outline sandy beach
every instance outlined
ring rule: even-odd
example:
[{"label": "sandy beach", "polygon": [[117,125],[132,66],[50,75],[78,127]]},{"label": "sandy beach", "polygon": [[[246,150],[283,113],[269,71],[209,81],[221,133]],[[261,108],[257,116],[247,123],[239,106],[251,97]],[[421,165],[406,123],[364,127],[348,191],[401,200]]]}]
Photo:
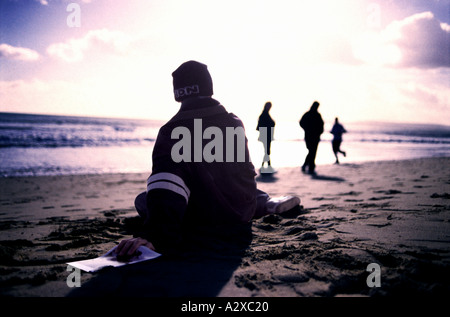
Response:
[{"label": "sandy beach", "polygon": [[[318,166],[316,177],[302,173],[299,168],[282,168],[271,177],[257,176],[258,187],[273,196],[295,194],[301,198],[301,206],[284,214],[267,216],[256,220],[249,226],[212,228],[199,228],[199,235],[191,238],[191,246],[182,252],[166,254],[157,259],[119,268],[107,268],[95,273],[81,273],[81,287],[70,288],[67,284],[67,262],[93,258],[104,254],[121,240],[139,232],[141,224],[133,205],[135,196],[145,189],[146,174],[115,174],[0,178],[0,273],[0,294],[4,296],[25,297],[106,296],[211,297],[299,297],[439,295],[448,297],[450,289],[450,158],[427,158],[421,159]],[[380,266],[380,287],[368,287],[367,278],[371,273],[366,269],[371,262]]]}]

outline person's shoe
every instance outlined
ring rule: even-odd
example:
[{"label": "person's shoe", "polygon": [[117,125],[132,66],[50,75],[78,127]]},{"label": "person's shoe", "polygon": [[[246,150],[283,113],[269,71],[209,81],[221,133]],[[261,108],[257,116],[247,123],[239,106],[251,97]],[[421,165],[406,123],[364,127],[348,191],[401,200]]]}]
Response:
[{"label": "person's shoe", "polygon": [[272,174],[276,172],[274,168],[270,166],[266,166],[268,167],[262,167],[260,170],[261,173]]},{"label": "person's shoe", "polygon": [[295,196],[281,196],[283,197],[274,198],[270,198],[267,202],[267,210],[270,214],[281,213],[282,213],[291,209],[299,205],[300,203],[300,198]]}]

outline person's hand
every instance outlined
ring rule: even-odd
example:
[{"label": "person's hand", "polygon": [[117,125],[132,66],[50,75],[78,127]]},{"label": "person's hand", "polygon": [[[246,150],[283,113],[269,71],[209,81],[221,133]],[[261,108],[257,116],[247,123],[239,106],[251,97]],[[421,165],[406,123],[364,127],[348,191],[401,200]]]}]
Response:
[{"label": "person's hand", "polygon": [[140,246],[144,246],[154,251],[155,251],[155,248],[152,243],[143,238],[137,237],[138,238],[134,238],[122,240],[115,250],[115,253],[119,256],[132,256]]}]

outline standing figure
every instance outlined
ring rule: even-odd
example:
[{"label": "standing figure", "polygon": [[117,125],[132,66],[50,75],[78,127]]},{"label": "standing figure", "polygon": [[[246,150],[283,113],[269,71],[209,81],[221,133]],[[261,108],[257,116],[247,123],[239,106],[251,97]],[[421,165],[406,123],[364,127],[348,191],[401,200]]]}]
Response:
[{"label": "standing figure", "polygon": [[306,167],[308,167],[308,171],[311,175],[315,173],[315,159],[318,147],[320,140],[320,136],[324,130],[324,123],[322,117],[318,111],[319,103],[320,102],[314,101],[309,111],[304,114],[301,119],[299,123],[303,129],[305,133],[305,141],[308,152],[304,163],[302,167],[302,171],[306,171]]},{"label": "standing figure", "polygon": [[342,153],[345,157],[346,156],[346,152],[342,151],[340,148],[342,141],[342,134],[347,132],[344,127],[340,124],[337,117],[336,116],[335,121],[335,122],[332,129],[329,133],[333,134],[332,146],[334,154],[336,158],[336,164],[339,164],[338,155],[338,153]]},{"label": "standing figure", "polygon": [[271,143],[273,139],[275,122],[270,116],[269,112],[272,106],[271,102],[266,102],[266,103],[260,116],[259,115],[258,124],[256,130],[258,130],[260,134],[258,140],[262,142],[264,146],[264,155],[262,165],[262,170],[264,167],[264,163],[268,163],[268,170],[271,170],[271,163],[270,159],[271,149]]}]

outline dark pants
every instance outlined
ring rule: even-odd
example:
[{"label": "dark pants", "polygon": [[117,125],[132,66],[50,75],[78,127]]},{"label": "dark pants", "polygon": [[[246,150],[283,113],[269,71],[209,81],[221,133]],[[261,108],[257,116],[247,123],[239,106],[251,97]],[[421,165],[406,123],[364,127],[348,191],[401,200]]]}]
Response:
[{"label": "dark pants", "polygon": [[270,155],[271,153],[271,143],[272,139],[268,138],[266,142],[264,147],[265,149],[265,154]]},{"label": "dark pants", "polygon": [[[255,219],[260,218],[268,214],[266,206],[267,202],[270,198],[268,194],[258,189],[257,190],[257,204],[255,213],[253,217]],[[141,192],[135,199],[135,207],[139,215],[144,219],[149,219],[149,211],[147,207],[146,192]]]},{"label": "dark pants", "polygon": [[340,146],[342,142],[341,140],[333,140],[332,143],[333,152],[336,154],[339,152],[343,153],[344,152],[340,150]]},{"label": "dark pants", "polygon": [[318,146],[320,140],[309,140],[305,142],[307,143],[306,144],[308,151],[305,161],[303,165],[304,170],[307,166],[310,173],[314,172],[315,168],[315,160],[317,152]]}]

